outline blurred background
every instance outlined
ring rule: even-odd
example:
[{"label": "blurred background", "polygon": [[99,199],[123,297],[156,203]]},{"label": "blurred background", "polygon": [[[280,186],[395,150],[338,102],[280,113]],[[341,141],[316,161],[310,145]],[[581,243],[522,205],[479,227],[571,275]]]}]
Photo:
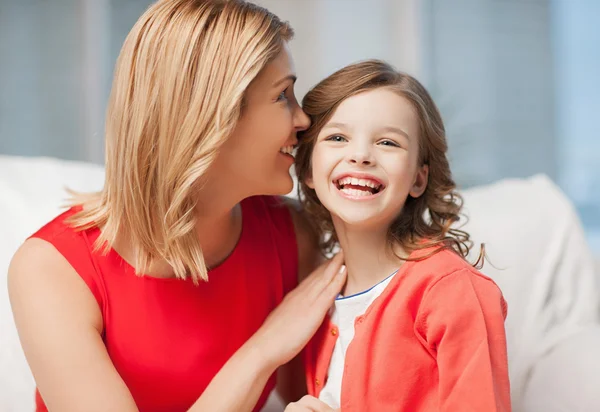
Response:
[{"label": "blurred background", "polygon": [[[297,33],[291,46],[299,76],[297,92],[300,99],[311,85],[345,64],[368,58],[383,58],[425,83],[440,107],[447,126],[452,166],[459,185],[463,188],[509,178],[544,173],[557,182],[578,208],[593,250],[600,252],[600,55],[600,0],[255,0],[290,22]],[[115,61],[127,32],[151,1],[145,0],[0,0],[0,155],[46,156],[103,163],[103,120]]]}]

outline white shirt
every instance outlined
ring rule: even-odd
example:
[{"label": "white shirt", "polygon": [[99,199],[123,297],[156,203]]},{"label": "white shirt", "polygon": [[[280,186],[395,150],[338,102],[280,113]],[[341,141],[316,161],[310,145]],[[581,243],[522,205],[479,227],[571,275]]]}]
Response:
[{"label": "white shirt", "polygon": [[395,271],[393,274],[371,288],[363,292],[353,295],[345,297],[339,296],[335,301],[331,313],[331,320],[338,328],[338,337],[336,341],[328,370],[328,378],[322,390],[319,395],[319,399],[334,409],[340,408],[340,404],[342,380],[344,370],[345,358],[348,347],[354,336],[354,324],[357,317],[363,315],[371,304],[384,290],[396,273]]}]

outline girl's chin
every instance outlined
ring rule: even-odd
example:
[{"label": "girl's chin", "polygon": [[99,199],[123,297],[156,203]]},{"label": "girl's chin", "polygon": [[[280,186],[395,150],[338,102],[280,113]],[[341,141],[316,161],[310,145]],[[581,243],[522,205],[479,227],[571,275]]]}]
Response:
[{"label": "girl's chin", "polygon": [[390,226],[393,220],[392,218],[387,218],[376,212],[370,213],[366,208],[362,208],[355,210],[348,210],[348,207],[343,207],[336,211],[335,208],[331,208],[330,212],[333,216],[334,223],[343,225],[345,231],[352,230],[350,231],[371,232],[373,233],[378,232],[386,233]]}]

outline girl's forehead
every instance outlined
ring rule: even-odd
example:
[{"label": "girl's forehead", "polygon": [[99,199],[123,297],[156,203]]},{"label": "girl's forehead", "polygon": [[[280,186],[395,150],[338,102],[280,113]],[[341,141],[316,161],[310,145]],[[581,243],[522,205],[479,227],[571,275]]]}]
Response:
[{"label": "girl's forehead", "polygon": [[385,88],[378,88],[371,90],[365,91],[349,97],[345,99],[341,102],[323,128],[332,128],[351,129],[359,127],[377,127],[398,128],[402,130],[409,129],[413,129],[417,121],[414,109],[409,101],[396,92]]}]

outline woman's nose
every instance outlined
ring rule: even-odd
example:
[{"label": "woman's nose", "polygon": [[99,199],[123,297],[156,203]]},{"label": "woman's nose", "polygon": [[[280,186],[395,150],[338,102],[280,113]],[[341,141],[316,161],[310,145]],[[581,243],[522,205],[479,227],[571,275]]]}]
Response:
[{"label": "woman's nose", "polygon": [[299,105],[298,105],[294,114],[294,126],[297,131],[303,131],[309,128],[311,124],[311,121],[309,117],[302,109]]}]

